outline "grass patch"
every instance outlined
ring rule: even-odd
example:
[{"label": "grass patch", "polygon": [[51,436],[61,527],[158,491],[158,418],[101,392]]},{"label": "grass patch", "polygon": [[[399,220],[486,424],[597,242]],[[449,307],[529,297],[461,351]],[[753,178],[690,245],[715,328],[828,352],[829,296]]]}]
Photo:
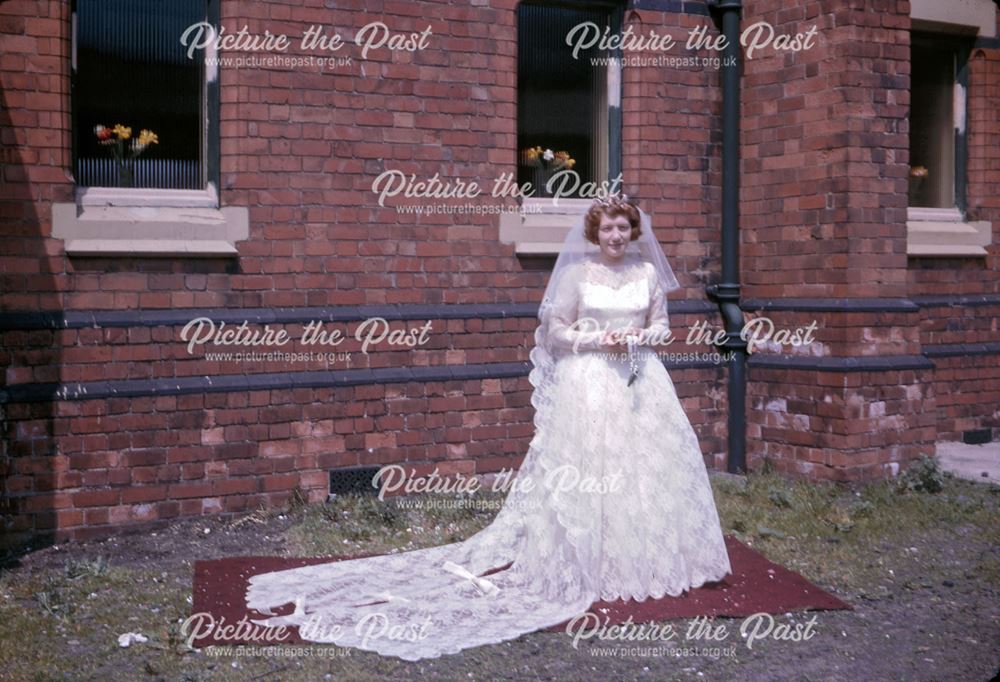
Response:
[{"label": "grass patch", "polygon": [[171,641],[170,630],[189,610],[190,581],[171,577],[167,573],[113,566],[105,557],[89,560],[68,560],[62,568],[25,574],[9,572],[0,577],[0,661],[5,661],[13,679],[110,679],[115,661],[130,658],[128,651],[118,646],[117,637],[126,632],[141,632],[150,639],[143,646],[142,659],[151,661],[163,655],[172,656],[176,641]]},{"label": "grass patch", "polygon": [[429,495],[381,500],[371,495],[350,495],[338,496],[324,504],[303,507],[296,511],[295,521],[287,534],[288,553],[302,556],[350,555],[358,553],[384,553],[429,547],[463,540],[489,524],[502,504],[503,495],[482,492],[475,495]]},{"label": "grass patch", "polygon": [[[773,474],[753,474],[743,481],[713,480],[716,499],[723,528],[776,562],[800,572],[808,579],[844,590],[863,593],[886,579],[888,565],[901,558],[928,564],[944,550],[913,539],[932,529],[943,535],[976,531],[1000,542],[997,508],[1000,488],[973,483],[940,473],[935,464],[925,464],[913,473],[898,480],[872,483],[857,487],[814,482],[792,481]],[[980,566],[996,575],[996,566]]]}]

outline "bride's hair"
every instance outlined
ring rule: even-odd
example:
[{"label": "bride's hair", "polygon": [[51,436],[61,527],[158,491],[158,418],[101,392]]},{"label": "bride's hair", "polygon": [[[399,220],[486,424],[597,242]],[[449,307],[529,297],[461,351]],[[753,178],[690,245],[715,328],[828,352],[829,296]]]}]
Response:
[{"label": "bride's hair", "polygon": [[599,244],[598,233],[602,216],[613,218],[626,215],[631,227],[630,241],[637,239],[641,233],[641,224],[640,213],[636,206],[628,201],[627,195],[612,195],[606,199],[596,200],[587,211],[584,218],[584,233],[587,240],[595,244]]}]

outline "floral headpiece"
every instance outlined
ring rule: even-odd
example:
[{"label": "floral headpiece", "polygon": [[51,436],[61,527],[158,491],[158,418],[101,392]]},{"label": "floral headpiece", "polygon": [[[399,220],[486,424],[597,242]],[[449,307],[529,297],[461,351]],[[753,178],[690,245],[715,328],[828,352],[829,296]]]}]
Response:
[{"label": "floral headpiece", "polygon": [[604,198],[597,199],[594,201],[594,205],[606,208],[613,207],[617,208],[619,207],[630,206],[629,198],[626,194],[619,192],[611,194]]}]

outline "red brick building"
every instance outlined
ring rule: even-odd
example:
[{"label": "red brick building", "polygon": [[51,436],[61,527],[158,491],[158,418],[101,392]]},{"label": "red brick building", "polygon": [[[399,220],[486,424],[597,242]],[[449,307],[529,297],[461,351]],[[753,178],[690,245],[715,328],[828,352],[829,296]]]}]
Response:
[{"label": "red brick building", "polygon": [[[485,196],[499,177],[533,178],[518,151],[537,144],[570,151],[585,180],[621,179],[648,213],[683,288],[669,299],[679,354],[687,331],[699,322],[721,329],[721,318],[705,287],[720,281],[721,89],[717,51],[685,44],[689,36],[719,36],[707,3],[694,0],[547,3],[503,1],[298,3],[203,0],[170,3],[9,0],[0,4],[0,245],[0,392],[2,505],[5,547],[33,538],[84,538],[181,516],[242,511],[285,503],[297,489],[314,501],[327,496],[330,470],[404,462],[423,472],[481,474],[517,466],[532,436],[528,353],[554,246],[586,200],[525,199],[522,215],[513,197]],[[1000,225],[1000,44],[996,3],[887,0],[744,1],[741,29],[766,21],[775,39],[742,59],[740,143],[741,308],[789,330],[817,322],[812,344],[762,346],[748,358],[747,463],[816,479],[859,480],[893,476],[940,440],[990,440],[1000,429],[998,229]],[[727,364],[679,357],[666,363],[712,468],[726,467]],[[256,348],[273,358],[219,359],[210,343],[188,349],[183,328],[195,317],[252,331],[285,330],[293,341]],[[484,187],[480,198],[430,200],[397,194],[381,201],[372,184],[386,172]],[[133,162],[117,164],[94,134],[94,124],[134,126],[153,130],[160,138]],[[573,59],[561,28],[583,22],[647,39],[645,50],[586,48]],[[310,357],[301,337],[312,320],[348,337],[326,361]],[[186,27],[203,22],[231,42],[201,47]],[[362,324],[400,334],[363,348],[355,333]]]}]

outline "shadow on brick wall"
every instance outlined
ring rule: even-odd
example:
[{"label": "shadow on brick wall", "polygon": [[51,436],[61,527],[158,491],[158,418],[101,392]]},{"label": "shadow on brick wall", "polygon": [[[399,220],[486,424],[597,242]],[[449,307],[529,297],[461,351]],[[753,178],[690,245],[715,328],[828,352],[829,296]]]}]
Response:
[{"label": "shadow on brick wall", "polygon": [[[0,557],[7,564],[21,552],[52,543],[58,523],[60,501],[68,503],[66,496],[57,493],[61,473],[54,442],[55,391],[60,361],[55,328],[62,314],[53,310],[57,295],[57,274],[51,270],[53,261],[47,254],[45,228],[36,201],[46,198],[56,185],[47,183],[64,169],[46,163],[46,155],[58,156],[46,142],[56,136],[61,145],[63,132],[46,130],[26,106],[26,100],[37,87],[33,80],[43,75],[26,68],[17,72],[6,71],[0,83],[0,257],[4,261],[0,270],[0,393]],[[4,25],[4,34],[23,34],[23,27]],[[7,17],[7,23],[23,21],[23,17]]]}]

